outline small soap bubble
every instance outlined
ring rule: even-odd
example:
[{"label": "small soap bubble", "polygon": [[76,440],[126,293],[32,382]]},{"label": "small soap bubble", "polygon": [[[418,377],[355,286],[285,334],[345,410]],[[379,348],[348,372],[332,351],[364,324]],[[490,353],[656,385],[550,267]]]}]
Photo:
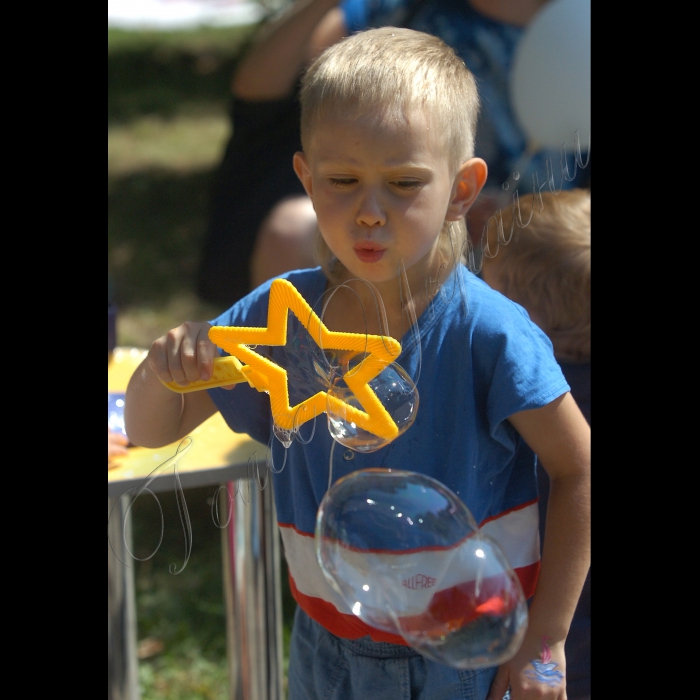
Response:
[{"label": "small soap bubble", "polygon": [[284,447],[288,449],[291,445],[294,437],[294,431],[285,429],[281,427],[273,420],[273,433],[278,440],[282,443]]},{"label": "small soap bubble", "polygon": [[317,515],[315,537],[316,555],[325,577],[353,613],[369,626],[401,636],[410,646],[428,658],[456,668],[475,669],[498,665],[513,657],[520,646],[527,626],[527,607],[520,583],[498,544],[479,530],[467,506],[451,491],[435,479],[413,472],[379,468],[359,470],[337,481],[325,495]]},{"label": "small soap bubble", "polygon": [[518,171],[514,171],[512,175],[513,179],[516,181],[520,179],[520,174]]},{"label": "small soap bubble", "polygon": [[509,184],[508,182],[504,182],[502,185],[502,189],[504,190],[508,190],[509,188]]},{"label": "small soap bubble", "polygon": [[[348,416],[344,409],[347,405],[363,411],[365,410],[345,381],[345,373],[334,378],[327,392],[328,396],[342,401],[340,409],[335,402],[327,404],[328,428],[333,438],[343,445],[359,452],[368,453],[376,451],[391,441],[375,435],[356,425]],[[418,390],[410,377],[402,367],[396,363],[392,363],[368,384],[397,426],[399,435],[403,434],[414,422],[419,404]]]}]

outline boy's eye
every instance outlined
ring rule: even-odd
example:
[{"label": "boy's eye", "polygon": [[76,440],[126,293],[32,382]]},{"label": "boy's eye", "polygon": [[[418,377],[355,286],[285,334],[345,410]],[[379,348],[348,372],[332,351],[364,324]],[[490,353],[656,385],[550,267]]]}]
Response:
[{"label": "boy's eye", "polygon": [[356,178],[329,178],[330,184],[335,187],[348,187],[357,182]]},{"label": "boy's eye", "polygon": [[394,186],[398,187],[400,189],[416,189],[420,187],[422,183],[416,180],[399,180],[393,182]]}]

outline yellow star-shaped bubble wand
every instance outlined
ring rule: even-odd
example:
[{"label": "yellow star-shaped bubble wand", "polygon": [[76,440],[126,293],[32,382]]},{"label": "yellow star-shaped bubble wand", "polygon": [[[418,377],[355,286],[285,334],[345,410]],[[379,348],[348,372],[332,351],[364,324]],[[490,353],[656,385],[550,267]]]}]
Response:
[{"label": "yellow star-shaped bubble wand", "polygon": [[[245,381],[258,390],[269,393],[272,413],[276,424],[286,430],[293,430],[330,408],[363,429],[388,441],[398,437],[398,427],[368,384],[397,358],[401,350],[400,342],[388,336],[329,331],[296,288],[286,279],[277,279],[272,282],[269,298],[267,328],[212,326],[209,331],[209,337],[214,344],[229,353],[231,357],[215,358],[213,376],[210,380],[192,382],[183,387],[175,382],[164,383],[171,390],[181,393],[228,385]],[[286,345],[288,311],[292,311],[309,333],[311,337],[322,349],[347,351],[354,354],[363,353],[367,356],[342,377],[365,411],[358,409],[323,391],[318,393],[294,406],[289,405],[288,379],[286,370],[248,347],[252,345],[282,346]]]}]

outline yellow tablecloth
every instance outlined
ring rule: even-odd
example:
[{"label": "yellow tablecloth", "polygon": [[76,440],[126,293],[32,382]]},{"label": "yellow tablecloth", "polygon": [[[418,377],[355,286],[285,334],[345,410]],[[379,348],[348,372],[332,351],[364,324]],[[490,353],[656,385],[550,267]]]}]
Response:
[{"label": "yellow tablecloth", "polygon": [[[189,434],[193,441],[189,450],[178,462],[177,468],[180,475],[187,475],[189,486],[195,486],[194,473],[201,472],[207,483],[212,483],[212,471],[233,465],[246,465],[253,453],[261,464],[265,459],[267,448],[246,435],[234,433],[226,424],[221,414],[217,413]],[[180,441],[157,449],[150,449],[139,447],[130,448],[128,455],[113,462],[117,466],[108,470],[108,485],[120,482],[132,482],[135,478],[142,481],[157,467],[175,454]],[[125,392],[130,377],[148,351],[136,348],[116,348],[110,360],[108,368],[108,392],[118,393]],[[173,474],[173,467],[169,465],[163,469],[164,474]]]}]

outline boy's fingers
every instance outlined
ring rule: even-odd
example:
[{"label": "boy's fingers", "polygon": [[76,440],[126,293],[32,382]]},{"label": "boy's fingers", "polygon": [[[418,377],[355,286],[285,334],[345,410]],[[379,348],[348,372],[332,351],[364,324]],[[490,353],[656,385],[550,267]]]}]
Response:
[{"label": "boy's fingers", "polygon": [[166,383],[175,382],[182,386],[187,386],[190,382],[210,379],[213,374],[214,358],[218,355],[216,347],[208,338],[208,331],[211,326],[207,323],[199,323],[185,322],[154,342],[149,353],[149,364],[160,380]]},{"label": "boy's fingers", "polygon": [[160,380],[165,383],[175,381],[185,386],[188,382],[183,369],[180,357],[182,338],[182,326],[170,331],[152,344],[149,354],[149,364]]},{"label": "boy's fingers", "polygon": [[170,372],[168,348],[167,347],[165,336],[153,342],[149,352],[148,359],[148,363],[153,372],[157,375],[160,380],[167,383],[174,380]]},{"label": "boy's fingers", "polygon": [[186,333],[183,337],[180,345],[179,356],[180,366],[187,382],[200,380],[201,371],[200,367],[201,359],[201,354],[199,346],[199,333],[197,329],[192,329],[188,328]]},{"label": "boy's fingers", "polygon": [[166,345],[167,373],[164,377],[159,374],[160,378],[166,381],[174,381],[183,386],[187,385],[189,381],[184,368],[183,367],[182,351],[187,349],[182,347],[184,338],[182,332],[184,325],[170,331],[166,335]]},{"label": "boy's fingers", "polygon": [[213,374],[213,367],[214,359],[218,354],[216,347],[211,341],[208,336],[209,324],[206,324],[199,332],[197,339],[197,346],[198,374],[197,379],[204,381],[209,380]]},{"label": "boy's fingers", "polygon": [[[207,380],[213,375],[213,360],[217,350],[208,337],[209,324],[194,323],[183,324],[184,333],[180,344],[179,353],[180,366],[187,383],[200,380]],[[179,381],[174,375],[175,380]]]}]

